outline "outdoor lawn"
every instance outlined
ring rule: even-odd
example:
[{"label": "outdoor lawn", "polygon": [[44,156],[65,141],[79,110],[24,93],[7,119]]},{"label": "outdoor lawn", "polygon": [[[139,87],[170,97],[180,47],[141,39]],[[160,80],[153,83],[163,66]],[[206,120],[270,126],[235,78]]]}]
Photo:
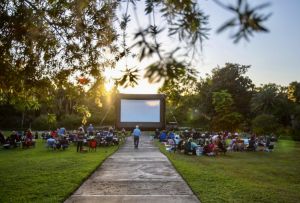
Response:
[{"label": "outdoor lawn", "polygon": [[198,197],[202,203],[213,202],[235,202],[239,203],[244,202],[268,202],[272,203],[277,202],[294,203],[300,201],[300,142],[288,140],[280,140],[276,145],[275,151],[270,153],[264,152],[232,152],[215,157],[185,155],[178,153],[168,153],[163,145],[159,145],[161,150],[169,159],[177,170],[187,182]]},{"label": "outdoor lawn", "polygon": [[68,150],[62,151],[55,151],[45,148],[45,144],[42,140],[38,140],[36,148],[26,149],[12,149],[8,150],[0,149],[0,202],[61,202],[69,196],[107,157],[116,151],[119,147],[107,147],[97,148],[97,152],[77,153],[76,151],[76,147],[71,144]]}]

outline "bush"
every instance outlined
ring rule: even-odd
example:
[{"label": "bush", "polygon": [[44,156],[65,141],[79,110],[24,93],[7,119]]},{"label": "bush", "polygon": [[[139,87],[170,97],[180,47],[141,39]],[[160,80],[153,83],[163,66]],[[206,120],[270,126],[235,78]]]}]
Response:
[{"label": "bush", "polygon": [[82,117],[78,115],[74,114],[70,114],[72,115],[65,115],[59,122],[59,126],[61,127],[65,127],[67,130],[72,129],[76,129],[83,124],[80,122],[82,121]]},{"label": "bush", "polygon": [[252,120],[252,128],[253,132],[261,135],[262,134],[268,134],[276,132],[279,126],[276,120],[275,116],[267,114],[262,114],[260,115],[259,115]]},{"label": "bush", "polygon": [[48,119],[48,115],[41,115],[35,119],[34,120],[32,124],[32,128],[36,130],[46,130],[50,129],[55,128],[57,127],[57,123],[55,121],[53,124],[49,124]]},{"label": "bush", "polygon": [[20,116],[10,115],[9,115],[4,114],[0,116],[0,129],[3,130],[8,130],[15,129],[13,130],[21,129],[21,118]]},{"label": "bush", "polygon": [[292,134],[292,139],[296,141],[300,141],[300,130],[294,130]]}]

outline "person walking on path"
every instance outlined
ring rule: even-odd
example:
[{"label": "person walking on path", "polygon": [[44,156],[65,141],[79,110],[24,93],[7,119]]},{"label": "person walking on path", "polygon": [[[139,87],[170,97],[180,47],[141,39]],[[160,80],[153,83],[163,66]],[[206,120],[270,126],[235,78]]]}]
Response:
[{"label": "person walking on path", "polygon": [[138,148],[139,143],[139,139],[141,135],[141,129],[140,131],[138,124],[135,129],[133,131],[134,140],[134,144],[135,148]]}]

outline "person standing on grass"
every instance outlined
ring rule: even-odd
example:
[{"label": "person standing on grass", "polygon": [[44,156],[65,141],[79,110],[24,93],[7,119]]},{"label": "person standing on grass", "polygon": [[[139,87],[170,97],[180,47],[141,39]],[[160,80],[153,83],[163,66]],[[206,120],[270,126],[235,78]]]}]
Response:
[{"label": "person standing on grass", "polygon": [[59,128],[57,133],[59,137],[61,137],[65,135],[66,135],[66,129],[63,127],[60,128],[60,130]]},{"label": "person standing on grass", "polygon": [[88,136],[93,136],[94,134],[94,128],[92,124],[91,123],[87,129]]},{"label": "person standing on grass", "polygon": [[135,129],[133,131],[134,140],[134,144],[135,148],[138,148],[139,143],[139,139],[141,135],[141,129],[140,131],[138,124]]},{"label": "person standing on grass", "polygon": [[78,129],[77,138],[77,152],[81,152],[82,150],[83,145],[83,141],[85,133],[83,127],[81,127]]}]

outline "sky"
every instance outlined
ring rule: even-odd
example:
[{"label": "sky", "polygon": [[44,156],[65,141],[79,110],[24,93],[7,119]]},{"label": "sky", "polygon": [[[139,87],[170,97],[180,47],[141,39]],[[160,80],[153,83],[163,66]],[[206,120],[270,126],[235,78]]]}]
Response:
[{"label": "sky", "polygon": [[[205,77],[206,73],[211,74],[211,70],[218,66],[222,67],[226,62],[243,64],[244,65],[252,65],[247,74],[257,86],[268,83],[275,83],[281,85],[287,85],[293,81],[300,81],[300,0],[250,0],[250,5],[256,5],[267,2],[272,3],[269,8],[262,10],[263,13],[273,13],[265,25],[270,31],[269,33],[258,33],[248,42],[243,40],[236,44],[229,37],[230,31],[224,32],[220,34],[216,34],[216,29],[222,25],[226,20],[232,18],[233,14],[226,10],[220,7],[210,0],[198,0],[200,8],[206,12],[209,16],[209,27],[211,28],[209,40],[204,41],[202,52],[198,58],[196,68],[200,73],[200,77]],[[157,93],[157,90],[161,84],[149,84],[146,79],[142,79],[136,87],[132,88],[121,88],[119,92],[126,93],[138,93],[142,94],[149,93]],[[144,67],[151,63],[151,60],[145,60],[141,62],[127,58],[127,64],[138,68],[143,71]],[[148,18],[143,15],[143,4],[142,2],[137,6],[140,25],[148,23]],[[125,67],[125,61],[121,61],[118,65],[118,69],[107,74],[108,75],[114,77],[120,72],[119,70]],[[172,40],[166,38],[163,42],[171,46]],[[231,2],[235,4],[236,0],[223,0],[222,3]],[[131,24],[136,23],[133,18]],[[131,32],[135,31],[133,27]],[[163,22],[160,26],[164,26]]]}]

